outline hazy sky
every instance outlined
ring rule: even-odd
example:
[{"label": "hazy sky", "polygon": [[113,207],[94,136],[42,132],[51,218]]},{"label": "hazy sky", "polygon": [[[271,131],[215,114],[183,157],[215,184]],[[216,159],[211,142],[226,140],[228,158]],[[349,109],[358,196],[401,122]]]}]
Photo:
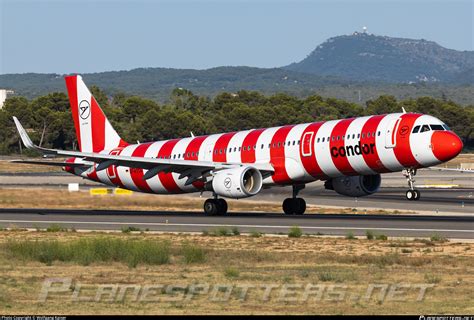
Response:
[{"label": "hazy sky", "polygon": [[1,19],[0,64],[0,73],[48,72],[53,73],[80,73],[130,69],[140,67],[207,68],[226,65],[242,65],[262,67],[277,67],[301,60],[319,44],[332,36],[348,34],[367,26],[369,32],[374,34],[432,40],[445,47],[461,50],[474,50],[474,0],[434,1],[421,0],[405,1],[281,1],[225,1],[155,1],[65,0],[48,1],[0,0]]}]

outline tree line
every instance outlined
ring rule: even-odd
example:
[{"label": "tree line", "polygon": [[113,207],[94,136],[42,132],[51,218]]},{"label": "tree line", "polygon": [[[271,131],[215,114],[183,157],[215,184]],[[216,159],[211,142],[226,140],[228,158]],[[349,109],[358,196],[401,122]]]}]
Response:
[{"label": "tree line", "polygon": [[[255,91],[239,91],[235,93],[222,93],[212,98],[196,95],[185,89],[174,89],[167,103],[161,104],[146,98],[118,93],[110,97],[94,85],[91,90],[112,124],[123,139],[131,143],[138,141],[142,142],[189,136],[191,131],[198,135],[283,125],[345,118],[358,116],[399,112],[404,108],[409,112],[419,112],[432,115],[439,118],[450,126],[464,141],[465,151],[474,150],[474,106],[463,106],[447,100],[424,97],[414,99],[398,100],[392,96],[386,95],[367,101],[365,106],[333,98],[324,98],[318,95],[313,95],[306,98],[299,98],[283,93],[267,96]],[[30,100],[21,96],[9,97],[0,111],[0,154],[11,154],[20,152],[19,138],[12,120],[13,115],[17,116],[28,131],[35,143],[45,147],[64,149],[76,149],[77,145],[68,97],[63,93],[55,92]]]}]

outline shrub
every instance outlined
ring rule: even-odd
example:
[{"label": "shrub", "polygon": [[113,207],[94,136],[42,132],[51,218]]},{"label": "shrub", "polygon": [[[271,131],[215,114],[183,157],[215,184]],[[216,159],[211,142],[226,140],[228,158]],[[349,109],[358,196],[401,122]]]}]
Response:
[{"label": "shrub", "polygon": [[184,258],[184,262],[188,264],[191,263],[201,263],[205,261],[206,259],[206,254],[205,250],[198,246],[188,243],[184,243],[182,249],[182,253]]},{"label": "shrub", "polygon": [[376,239],[378,240],[382,240],[384,241],[388,239],[388,237],[386,235],[382,234],[378,234],[377,236],[376,234]]},{"label": "shrub", "polygon": [[297,226],[292,226],[289,231],[288,233],[288,237],[296,238],[300,238],[302,235],[303,234],[301,228],[300,228]]},{"label": "shrub", "polygon": [[125,226],[121,228],[122,233],[126,233],[135,232],[141,231],[141,229],[137,227],[131,226],[126,226],[125,228]]},{"label": "shrub", "polygon": [[238,228],[236,227],[232,227],[231,232],[232,230],[232,234],[236,236],[240,235],[240,232]]},{"label": "shrub", "polygon": [[230,278],[235,278],[239,277],[240,273],[237,269],[230,267],[229,267],[225,269],[224,272],[225,277]]},{"label": "shrub", "polygon": [[67,232],[68,230],[69,229],[65,228],[62,227],[58,224],[52,224],[45,230],[48,232]]},{"label": "shrub", "polygon": [[258,238],[262,236],[263,234],[255,230],[253,230],[250,232],[250,236],[253,237]]},{"label": "shrub", "polygon": [[366,232],[366,236],[368,240],[373,240],[375,236],[373,232],[374,231],[368,230]]},{"label": "shrub", "polygon": [[352,232],[348,232],[350,233],[347,233],[345,238],[351,240],[356,239],[356,238]]},{"label": "shrub", "polygon": [[447,238],[442,236],[438,234],[435,234],[431,236],[430,239],[433,242],[446,242],[448,241]]}]

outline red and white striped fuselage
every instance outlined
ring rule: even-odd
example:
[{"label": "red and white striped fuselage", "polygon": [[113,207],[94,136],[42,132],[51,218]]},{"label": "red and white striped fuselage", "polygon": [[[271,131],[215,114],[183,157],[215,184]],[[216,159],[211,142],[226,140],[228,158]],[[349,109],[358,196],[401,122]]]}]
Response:
[{"label": "red and white striped fuselage", "polygon": [[[242,131],[137,144],[126,145],[99,152],[104,154],[165,159],[210,161],[220,163],[241,164],[270,163],[275,172],[264,179],[263,185],[293,185],[345,176],[372,175],[379,173],[394,172],[409,168],[420,168],[436,165],[455,157],[461,151],[462,141],[437,118],[427,115],[411,113],[396,113],[392,114],[368,116],[355,118]],[[109,185],[142,192],[163,194],[186,193],[203,191],[204,181],[196,181],[189,185],[185,186],[186,178],[179,179],[179,174],[162,172],[149,179],[143,179],[146,169],[112,165],[104,170],[96,171],[94,167],[86,171],[70,168],[66,170],[86,178]],[[80,160],[69,159],[70,163]]]}]

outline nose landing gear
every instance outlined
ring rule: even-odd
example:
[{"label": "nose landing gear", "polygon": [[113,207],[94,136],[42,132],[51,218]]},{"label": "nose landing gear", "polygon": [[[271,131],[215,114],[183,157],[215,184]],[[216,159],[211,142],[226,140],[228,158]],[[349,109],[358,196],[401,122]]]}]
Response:
[{"label": "nose landing gear", "polygon": [[410,169],[406,169],[402,172],[405,177],[406,177],[409,188],[409,189],[406,193],[406,198],[409,200],[419,200],[420,198],[420,191],[414,188],[414,184],[415,180],[414,177],[416,174],[416,169],[408,168]]},{"label": "nose landing gear", "polygon": [[291,198],[287,198],[283,201],[283,205],[282,206],[283,210],[286,215],[300,215],[304,214],[304,213],[306,209],[306,203],[304,199],[302,198],[297,198],[299,191],[305,188],[305,185],[293,185],[293,197]]}]

